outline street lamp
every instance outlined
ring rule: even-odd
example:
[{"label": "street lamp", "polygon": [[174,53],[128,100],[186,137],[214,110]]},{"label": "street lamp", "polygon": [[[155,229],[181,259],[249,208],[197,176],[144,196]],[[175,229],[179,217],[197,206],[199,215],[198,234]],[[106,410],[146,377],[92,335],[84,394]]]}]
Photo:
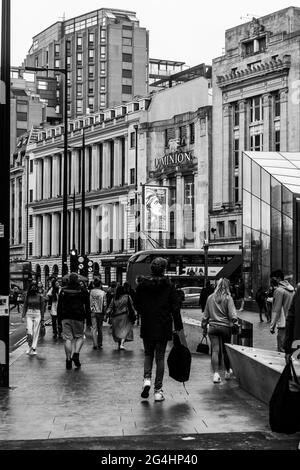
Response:
[{"label": "street lamp", "polygon": [[25,67],[25,70],[30,71],[40,71],[45,72],[52,71],[59,72],[64,74],[64,154],[63,177],[63,215],[62,238],[62,276],[68,273],[67,258],[67,229],[68,219],[67,215],[68,197],[67,191],[68,161],[68,154],[67,156],[68,148],[68,109],[67,86],[68,82],[67,78],[68,68],[67,60],[68,44],[69,41],[65,41],[65,68],[32,67]]},{"label": "street lamp", "polygon": [[206,237],[206,231],[204,231],[204,239],[203,243],[204,257],[204,286],[205,288],[208,278],[208,256],[209,242],[207,238]]}]

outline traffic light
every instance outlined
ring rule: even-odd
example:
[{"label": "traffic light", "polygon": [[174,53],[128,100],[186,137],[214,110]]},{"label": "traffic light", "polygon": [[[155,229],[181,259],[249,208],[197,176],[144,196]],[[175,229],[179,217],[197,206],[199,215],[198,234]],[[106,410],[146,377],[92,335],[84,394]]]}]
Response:
[{"label": "traffic light", "polygon": [[72,249],[70,253],[70,272],[74,272],[77,273],[78,271],[78,256],[77,251],[76,249]]},{"label": "traffic light", "polygon": [[81,256],[78,258],[79,264],[79,273],[83,276],[87,277],[90,272],[93,272],[93,261],[92,261],[85,255],[86,256]]}]

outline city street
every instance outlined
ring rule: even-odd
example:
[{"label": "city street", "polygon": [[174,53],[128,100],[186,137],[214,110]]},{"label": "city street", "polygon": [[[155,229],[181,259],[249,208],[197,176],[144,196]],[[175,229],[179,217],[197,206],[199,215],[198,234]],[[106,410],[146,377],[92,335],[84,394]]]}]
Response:
[{"label": "city street", "polygon": [[[51,327],[47,326],[47,335],[40,343],[37,357],[27,357],[25,344],[10,354],[10,389],[0,391],[1,422],[0,427],[0,449],[157,449],[162,448],[170,449],[296,449],[297,436],[288,436],[271,433],[268,424],[268,407],[244,391],[240,389],[235,379],[217,385],[213,384],[209,357],[192,352],[192,367],[190,380],[184,386],[171,379],[166,369],[164,388],[166,399],[164,403],[154,403],[152,392],[148,401],[141,401],[140,395],[142,383],[143,350],[138,327],[134,329],[135,339],[133,343],[126,343],[126,351],[117,351],[108,326],[104,327],[104,350],[93,351],[89,333],[81,354],[82,369],[66,371],[63,341],[53,342]],[[268,332],[254,323],[254,334],[260,336],[260,341],[266,341]],[[195,311],[183,312],[183,316],[200,314]],[[245,316],[254,314],[245,312]]]}]

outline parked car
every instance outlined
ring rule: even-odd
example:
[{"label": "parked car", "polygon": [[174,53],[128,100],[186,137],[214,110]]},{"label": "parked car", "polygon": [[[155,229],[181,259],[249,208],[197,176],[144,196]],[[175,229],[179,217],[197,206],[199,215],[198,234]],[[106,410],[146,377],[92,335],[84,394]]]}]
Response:
[{"label": "parked car", "polygon": [[197,306],[199,306],[200,292],[201,294],[202,287],[198,287],[193,286],[189,287],[183,287],[180,289],[184,292],[185,296],[185,300],[183,302],[182,307]]}]

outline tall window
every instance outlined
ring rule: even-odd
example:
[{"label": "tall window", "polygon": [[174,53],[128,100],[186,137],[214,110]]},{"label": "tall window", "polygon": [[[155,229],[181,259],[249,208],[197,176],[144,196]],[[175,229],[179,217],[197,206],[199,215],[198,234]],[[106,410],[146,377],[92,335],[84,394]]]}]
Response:
[{"label": "tall window", "polygon": [[234,195],[234,203],[237,204],[235,203],[239,202],[239,177],[237,173],[234,177],[234,189],[233,187]]},{"label": "tall window", "polygon": [[234,106],[234,110],[233,108],[234,114],[234,126],[239,126],[239,103],[235,103]]},{"label": "tall window", "polygon": [[81,53],[77,53],[77,65],[82,65],[82,60],[83,54]]},{"label": "tall window", "polygon": [[239,165],[239,139],[235,139],[234,142],[234,168],[237,169],[238,169]]},{"label": "tall window", "polygon": [[81,83],[82,79],[83,73],[82,69],[77,69],[77,81],[80,81]]},{"label": "tall window", "polygon": [[263,134],[259,134],[255,135],[252,135],[250,139],[250,150],[253,151],[262,151],[263,149]]},{"label": "tall window", "polygon": [[130,184],[135,184],[135,169],[133,168],[131,169],[130,170]]},{"label": "tall window", "polygon": [[274,117],[280,117],[280,94],[278,91],[274,96]]},{"label": "tall window", "polygon": [[275,133],[275,151],[279,152],[280,150],[280,130],[276,130]]},{"label": "tall window", "polygon": [[81,98],[83,94],[83,86],[80,82],[80,84],[77,84],[76,91],[78,99],[79,98]]},{"label": "tall window", "polygon": [[263,120],[263,113],[262,98],[260,97],[255,97],[250,100],[250,117],[251,123],[252,123]]},{"label": "tall window", "polygon": [[192,123],[189,125],[190,133],[190,142],[192,145],[195,141],[195,125],[196,124]]},{"label": "tall window", "polygon": [[221,221],[217,222],[217,233],[219,238],[224,238],[225,234],[225,226],[224,221]]},{"label": "tall window", "polygon": [[237,221],[235,220],[230,220],[229,223],[229,233],[230,237],[236,237],[237,235]]},{"label": "tall window", "polygon": [[130,135],[130,148],[135,148],[136,144],[136,134],[135,132],[131,132]]},{"label": "tall window", "polygon": [[94,62],[94,50],[92,49],[91,48],[88,52],[88,61],[90,62]]},{"label": "tall window", "polygon": [[194,178],[192,175],[184,177],[184,220],[185,240],[189,242],[194,241]]}]

